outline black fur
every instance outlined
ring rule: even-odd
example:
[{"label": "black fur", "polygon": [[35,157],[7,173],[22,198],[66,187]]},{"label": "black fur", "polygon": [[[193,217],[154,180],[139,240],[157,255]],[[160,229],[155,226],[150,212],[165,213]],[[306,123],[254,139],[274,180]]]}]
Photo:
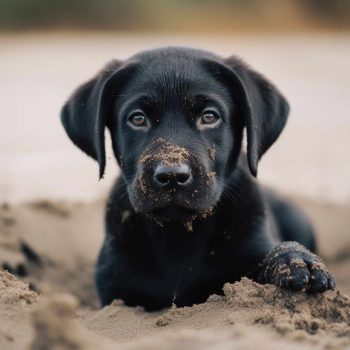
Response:
[{"label": "black fur", "polygon": [[[316,249],[313,232],[308,221],[299,210],[257,184],[256,179],[258,161],[279,136],[286,122],[289,109],[287,101],[272,84],[235,57],[225,59],[204,51],[184,48],[165,48],[140,53],[123,62],[113,61],[93,79],[78,89],[62,109],[62,121],[70,138],[81,149],[99,162],[101,178],[105,165],[104,132],[106,126],[111,133],[113,149],[122,172],[112,190],[106,211],[106,237],[97,263],[96,282],[102,304],[106,305],[116,298],[123,299],[127,305],[142,305],[148,310],[155,310],[175,304],[181,306],[204,302],[210,294],[221,292],[224,283],[236,281],[245,275],[264,283],[274,283],[287,288],[321,292],[335,287],[334,280],[318,257],[310,252]],[[247,155],[240,151],[244,127],[247,131]]]}]

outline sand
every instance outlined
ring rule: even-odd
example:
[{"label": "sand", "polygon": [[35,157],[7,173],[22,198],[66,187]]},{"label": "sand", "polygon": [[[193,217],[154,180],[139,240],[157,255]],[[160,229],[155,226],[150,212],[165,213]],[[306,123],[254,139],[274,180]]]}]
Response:
[{"label": "sand", "polygon": [[350,349],[350,286],[348,274],[350,266],[350,244],[348,236],[350,206],[323,203],[297,199],[297,203],[304,208],[312,219],[317,229],[321,254],[337,279],[336,291],[317,296],[281,290],[271,285],[262,286],[244,277],[240,282],[224,285],[224,296],[211,296],[206,303],[183,308],[173,308],[148,314],[141,308],[126,307],[118,300],[100,310],[93,284],[93,274],[94,264],[103,235],[103,202],[82,203],[39,201],[18,205],[3,204],[0,208],[0,265],[10,272],[0,271],[0,349],[8,350],[39,349],[224,349]]}]

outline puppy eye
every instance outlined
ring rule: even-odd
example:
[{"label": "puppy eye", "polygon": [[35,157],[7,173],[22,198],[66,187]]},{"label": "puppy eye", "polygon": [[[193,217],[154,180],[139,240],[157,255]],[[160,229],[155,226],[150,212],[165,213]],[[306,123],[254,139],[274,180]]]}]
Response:
[{"label": "puppy eye", "polygon": [[128,118],[129,123],[133,126],[137,128],[139,128],[147,126],[147,120],[145,116],[145,115],[140,112],[137,112],[133,114]]},{"label": "puppy eye", "polygon": [[218,114],[214,111],[205,111],[202,115],[200,119],[200,124],[205,125],[211,125],[215,124],[218,120],[219,118]]}]

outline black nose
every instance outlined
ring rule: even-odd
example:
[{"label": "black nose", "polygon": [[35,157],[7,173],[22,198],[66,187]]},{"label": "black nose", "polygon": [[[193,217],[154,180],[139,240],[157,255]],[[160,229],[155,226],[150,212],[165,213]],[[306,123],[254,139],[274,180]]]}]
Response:
[{"label": "black nose", "polygon": [[192,181],[192,175],[190,167],[186,164],[180,164],[172,166],[168,166],[163,164],[159,164],[156,168],[154,174],[154,179],[156,184],[161,187],[167,187],[171,188],[182,187],[188,186]]}]

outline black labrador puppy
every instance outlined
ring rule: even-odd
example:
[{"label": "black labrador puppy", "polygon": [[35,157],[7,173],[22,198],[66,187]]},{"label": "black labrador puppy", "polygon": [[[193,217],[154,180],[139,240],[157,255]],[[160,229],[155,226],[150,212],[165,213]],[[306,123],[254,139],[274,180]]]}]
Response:
[{"label": "black labrador puppy", "polygon": [[[315,252],[315,238],[309,222],[295,207],[259,186],[256,180],[258,161],[279,136],[286,123],[289,109],[288,103],[275,86],[236,57],[223,58],[201,50],[171,47],[142,52],[124,61],[112,61],[92,79],[77,89],[62,110],[62,122],[71,140],[83,151],[98,161],[101,178],[105,167],[105,151],[104,138],[105,126],[110,131],[114,154],[122,171],[112,190],[106,209],[106,237],[97,263],[96,282],[101,301],[104,306],[117,298],[129,305],[141,305],[147,310],[154,310],[174,305],[185,306],[203,302],[213,293],[221,294],[224,283],[237,281],[244,275],[262,283],[271,283],[294,290],[304,290],[313,293],[334,289],[335,281]],[[244,128],[247,134],[247,153],[243,153],[241,149]]]}]

